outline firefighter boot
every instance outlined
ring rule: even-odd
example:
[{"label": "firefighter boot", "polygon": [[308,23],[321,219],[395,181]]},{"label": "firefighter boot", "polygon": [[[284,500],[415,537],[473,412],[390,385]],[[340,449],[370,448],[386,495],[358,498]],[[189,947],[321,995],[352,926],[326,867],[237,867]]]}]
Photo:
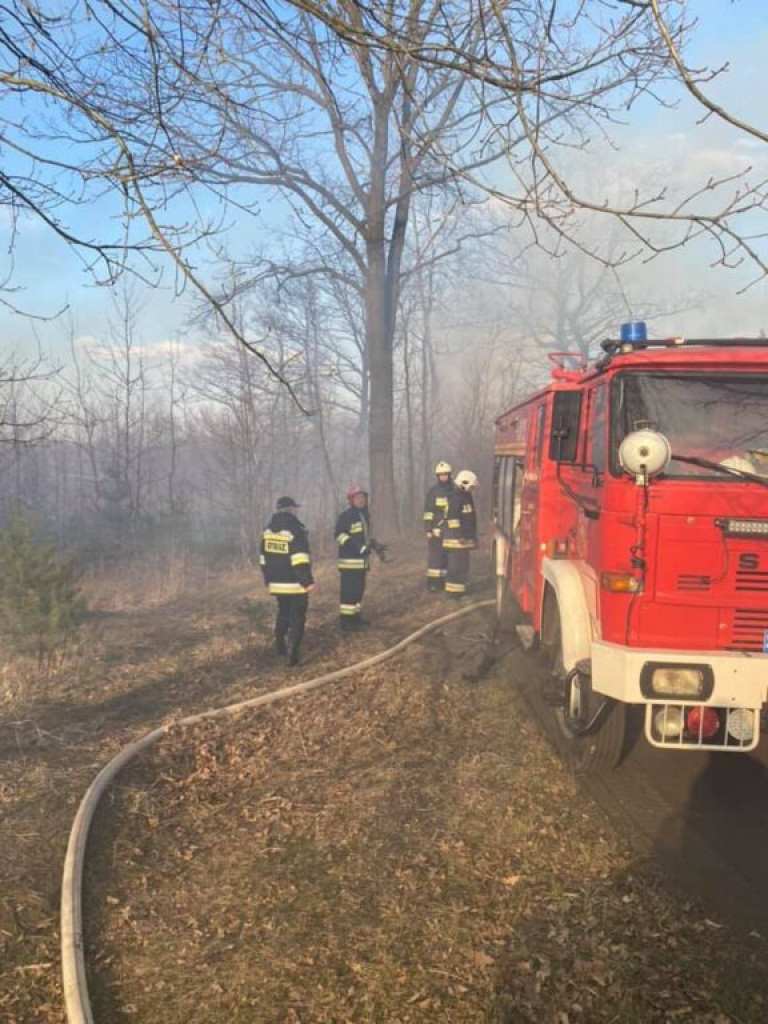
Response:
[{"label": "firefighter boot", "polygon": [[294,643],[291,647],[289,652],[287,661],[288,665],[292,667],[297,666],[300,662],[300,643]]}]

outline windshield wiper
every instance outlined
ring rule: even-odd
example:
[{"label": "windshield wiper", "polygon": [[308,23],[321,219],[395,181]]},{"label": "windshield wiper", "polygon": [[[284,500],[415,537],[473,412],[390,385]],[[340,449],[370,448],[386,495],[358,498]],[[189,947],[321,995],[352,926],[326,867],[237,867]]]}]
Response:
[{"label": "windshield wiper", "polygon": [[768,480],[760,475],[724,465],[720,463],[700,457],[671,454],[671,461],[675,461],[700,467],[705,469],[709,469],[723,474],[758,483],[763,486],[768,487]]}]

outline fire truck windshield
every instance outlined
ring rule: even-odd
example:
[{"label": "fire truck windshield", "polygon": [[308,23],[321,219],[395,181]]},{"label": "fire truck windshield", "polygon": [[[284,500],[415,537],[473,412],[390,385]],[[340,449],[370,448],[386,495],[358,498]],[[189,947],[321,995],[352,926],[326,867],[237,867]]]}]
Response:
[{"label": "fire truck windshield", "polygon": [[613,474],[619,474],[618,447],[624,437],[633,430],[651,428],[664,434],[671,444],[673,457],[665,473],[666,477],[716,477],[723,481],[730,473],[748,479],[750,474],[768,477],[768,376],[755,374],[671,373],[628,373],[618,374],[611,385],[611,466]]}]

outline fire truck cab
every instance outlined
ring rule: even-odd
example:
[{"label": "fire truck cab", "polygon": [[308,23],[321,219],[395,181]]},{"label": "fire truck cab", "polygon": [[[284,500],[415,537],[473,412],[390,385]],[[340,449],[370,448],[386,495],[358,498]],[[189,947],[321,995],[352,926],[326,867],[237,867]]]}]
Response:
[{"label": "fire truck cab", "polygon": [[748,751],[758,745],[761,709],[768,689],[768,340],[647,340],[644,324],[623,325],[620,340],[603,342],[604,356],[589,366],[567,353],[551,354],[555,365],[548,385],[504,413],[496,421],[494,491],[494,564],[499,622],[511,616],[525,646],[539,650],[547,666],[545,699],[551,704],[576,771],[608,770],[619,762],[625,743],[628,708],[644,708],[644,737],[655,746],[677,751],[706,750]]}]

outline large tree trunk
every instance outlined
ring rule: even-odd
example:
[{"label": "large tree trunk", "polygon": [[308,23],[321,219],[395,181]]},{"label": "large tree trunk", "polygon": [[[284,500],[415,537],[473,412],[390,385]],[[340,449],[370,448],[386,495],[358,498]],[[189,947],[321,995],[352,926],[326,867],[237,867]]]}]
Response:
[{"label": "large tree trunk", "polygon": [[394,323],[392,312],[391,282],[386,239],[386,173],[388,146],[389,96],[379,97],[375,106],[373,146],[371,152],[371,179],[368,198],[366,247],[367,251],[365,295],[366,322],[365,327],[370,376],[370,402],[368,432],[371,503],[376,530],[381,534],[390,534],[398,530],[394,467],[394,368],[393,349]]},{"label": "large tree trunk", "polygon": [[393,352],[386,321],[386,296],[383,248],[370,259],[368,281],[366,291],[366,328],[370,366],[369,458],[370,473],[371,505],[376,531],[381,535],[393,533],[397,528],[393,449],[394,414],[393,389]]},{"label": "large tree trunk", "polygon": [[416,503],[416,478],[414,440],[415,432],[413,386],[410,362],[411,358],[410,329],[407,321],[402,332],[403,348],[404,410],[405,414],[405,477],[407,485],[407,491],[403,505],[403,520],[411,527],[414,522]]}]

